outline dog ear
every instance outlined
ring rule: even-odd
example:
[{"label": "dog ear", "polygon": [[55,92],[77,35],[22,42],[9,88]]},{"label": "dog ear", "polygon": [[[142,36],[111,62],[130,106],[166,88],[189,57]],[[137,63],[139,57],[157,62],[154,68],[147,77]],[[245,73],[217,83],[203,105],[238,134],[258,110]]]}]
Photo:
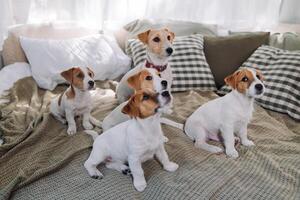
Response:
[{"label": "dog ear", "polygon": [[94,74],[93,70],[92,70],[88,67],[87,66],[88,72],[92,73],[91,74],[91,78],[94,78]]},{"label": "dog ear", "polygon": [[141,72],[138,73],[132,76],[127,79],[127,82],[130,87],[135,90],[139,90],[141,89],[140,80]]},{"label": "dog ear", "polygon": [[228,76],[224,79],[225,83],[230,86],[234,89],[236,89],[236,77],[235,79],[236,75],[240,72],[236,72]]},{"label": "dog ear", "polygon": [[175,37],[175,36],[174,32],[170,31],[169,29],[165,28],[164,30],[168,32],[171,36],[171,41],[173,41]]},{"label": "dog ear", "polygon": [[64,79],[68,81],[68,82],[72,84],[73,80],[73,70],[76,68],[72,67],[74,68],[71,68],[65,71],[61,72],[61,76],[65,78]]},{"label": "dog ear", "polygon": [[150,31],[149,29],[148,31],[141,33],[137,35],[138,39],[145,44],[149,43],[148,42],[148,38]]},{"label": "dog ear", "polygon": [[139,117],[139,112],[138,108],[133,104],[135,104],[134,101],[134,97],[135,96],[131,97],[128,103],[123,107],[122,112],[123,113],[128,115],[132,118]]}]

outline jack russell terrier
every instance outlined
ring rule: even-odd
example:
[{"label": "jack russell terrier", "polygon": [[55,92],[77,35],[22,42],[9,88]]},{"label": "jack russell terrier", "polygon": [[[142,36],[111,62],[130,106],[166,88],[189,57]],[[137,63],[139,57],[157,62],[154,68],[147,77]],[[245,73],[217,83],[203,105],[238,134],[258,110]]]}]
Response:
[{"label": "jack russell terrier", "polygon": [[[100,163],[105,162],[107,167],[122,172],[130,170],[133,177],[133,183],[136,190],[143,191],[147,185],[142,167],[142,163],[154,157],[155,156],[160,162],[166,171],[173,172],[177,170],[178,166],[176,163],[170,161],[164,147],[163,135],[160,122],[160,109],[171,101],[170,95],[162,95],[162,93],[169,93],[165,91],[160,94],[153,93],[152,91],[146,90],[139,90],[130,99],[127,104],[123,107],[122,112],[130,116],[131,119],[117,125],[96,137],[93,146],[92,151],[84,166],[92,178],[102,178],[103,176],[101,172],[96,168]],[[129,167],[124,163],[128,162]]]},{"label": "jack russell terrier", "polygon": [[[128,78],[127,82],[130,88],[131,88],[136,91],[143,89],[149,89],[152,91],[157,92],[157,93],[167,89],[168,83],[166,80],[161,78],[159,72],[157,72],[157,70],[150,68],[146,68]],[[129,102],[127,101],[122,103],[113,110],[110,114],[105,117],[102,123],[102,127],[103,131],[105,131],[109,129],[122,122],[129,120],[130,118],[129,116],[121,112],[122,108]],[[161,122],[168,125],[175,127],[181,130],[183,130],[183,125],[175,122],[166,118],[161,118]],[[170,95],[171,99],[170,103],[168,105],[164,106],[164,110],[161,112],[167,113],[171,110],[170,108],[172,104],[172,96]],[[166,142],[168,141],[166,137]]]},{"label": "jack russell terrier", "polygon": [[119,102],[120,103],[127,101],[134,92],[127,84],[127,79],[141,70],[145,68],[153,68],[157,70],[161,75],[163,79],[167,80],[168,84],[168,90],[170,90],[172,83],[173,79],[171,67],[168,63],[169,58],[173,52],[172,44],[175,36],[175,34],[167,29],[160,29],[158,30],[149,30],[145,32],[138,34],[138,39],[146,45],[146,61],[143,63],[137,66],[125,74],[118,85],[116,90],[116,94]]},{"label": "jack russell terrier", "polygon": [[225,83],[232,87],[233,90],[225,96],[212,100],[198,108],[186,121],[184,129],[186,134],[195,141],[195,146],[210,152],[215,153],[224,151],[219,147],[206,143],[207,139],[211,139],[219,141],[219,133],[220,131],[224,144],[226,153],[229,157],[238,158],[238,153],[235,147],[235,141],[234,132],[239,136],[242,145],[247,146],[253,146],[254,144],[247,136],[247,126],[252,117],[254,98],[262,96],[265,90],[265,87],[262,82],[263,78],[262,74],[258,70],[247,68],[243,68],[225,78]]},{"label": "jack russell terrier", "polygon": [[90,91],[91,90],[95,89],[95,83],[93,79],[94,75],[93,71],[87,67],[73,67],[61,73],[61,76],[65,78],[70,84],[70,86],[67,90],[57,97],[51,100],[50,111],[53,115],[53,116],[64,124],[67,122],[68,126],[67,132],[70,136],[77,132],[76,123],[74,118],[79,115],[83,115],[83,125],[84,129],[92,129],[93,125],[101,127],[101,122],[91,116],[92,102]]}]

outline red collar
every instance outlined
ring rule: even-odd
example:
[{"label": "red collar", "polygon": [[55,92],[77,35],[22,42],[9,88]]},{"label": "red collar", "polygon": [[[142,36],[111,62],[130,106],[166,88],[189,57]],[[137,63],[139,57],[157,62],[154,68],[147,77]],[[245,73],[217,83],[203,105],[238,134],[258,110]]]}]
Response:
[{"label": "red collar", "polygon": [[152,63],[150,63],[147,59],[146,61],[146,65],[145,63],[146,68],[153,68],[157,70],[159,72],[163,72],[165,69],[166,71],[167,65],[168,64],[164,65],[155,65]]}]

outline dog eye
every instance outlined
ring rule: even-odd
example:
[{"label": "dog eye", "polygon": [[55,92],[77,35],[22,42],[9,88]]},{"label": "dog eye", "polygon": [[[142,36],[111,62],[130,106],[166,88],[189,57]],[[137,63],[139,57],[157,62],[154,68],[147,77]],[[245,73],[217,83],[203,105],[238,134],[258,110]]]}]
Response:
[{"label": "dog eye", "polygon": [[242,78],[243,83],[244,82],[247,82],[248,80],[248,78],[246,76]]},{"label": "dog eye", "polygon": [[159,72],[158,76],[161,78],[161,74]]},{"label": "dog eye", "polygon": [[158,37],[156,37],[152,40],[155,42],[160,42],[160,38]]},{"label": "dog eye", "polygon": [[169,36],[168,34],[167,38],[170,42],[171,39],[170,34]]},{"label": "dog eye", "polygon": [[146,78],[145,79],[149,81],[152,80],[152,76],[146,76]]},{"label": "dog eye", "polygon": [[260,80],[260,76],[258,75],[255,76]]},{"label": "dog eye", "polygon": [[143,96],[143,100],[147,100],[151,97],[150,96],[146,94],[144,95]]},{"label": "dog eye", "polygon": [[90,72],[87,74],[91,77],[92,77],[92,73]]}]

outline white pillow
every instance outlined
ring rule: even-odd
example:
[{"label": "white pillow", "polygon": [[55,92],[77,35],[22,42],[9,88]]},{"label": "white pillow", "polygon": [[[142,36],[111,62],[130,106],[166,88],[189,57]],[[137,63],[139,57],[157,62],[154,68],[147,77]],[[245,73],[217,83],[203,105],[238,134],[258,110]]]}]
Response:
[{"label": "white pillow", "polygon": [[52,90],[59,84],[66,81],[60,75],[61,72],[73,66],[88,66],[95,72],[95,80],[115,79],[125,73],[130,69],[131,59],[126,55],[123,52],[119,47],[115,39],[110,36],[97,34],[78,38],[63,40],[35,39],[23,37],[20,37],[20,42],[22,47],[31,66],[33,78],[41,88]]}]

